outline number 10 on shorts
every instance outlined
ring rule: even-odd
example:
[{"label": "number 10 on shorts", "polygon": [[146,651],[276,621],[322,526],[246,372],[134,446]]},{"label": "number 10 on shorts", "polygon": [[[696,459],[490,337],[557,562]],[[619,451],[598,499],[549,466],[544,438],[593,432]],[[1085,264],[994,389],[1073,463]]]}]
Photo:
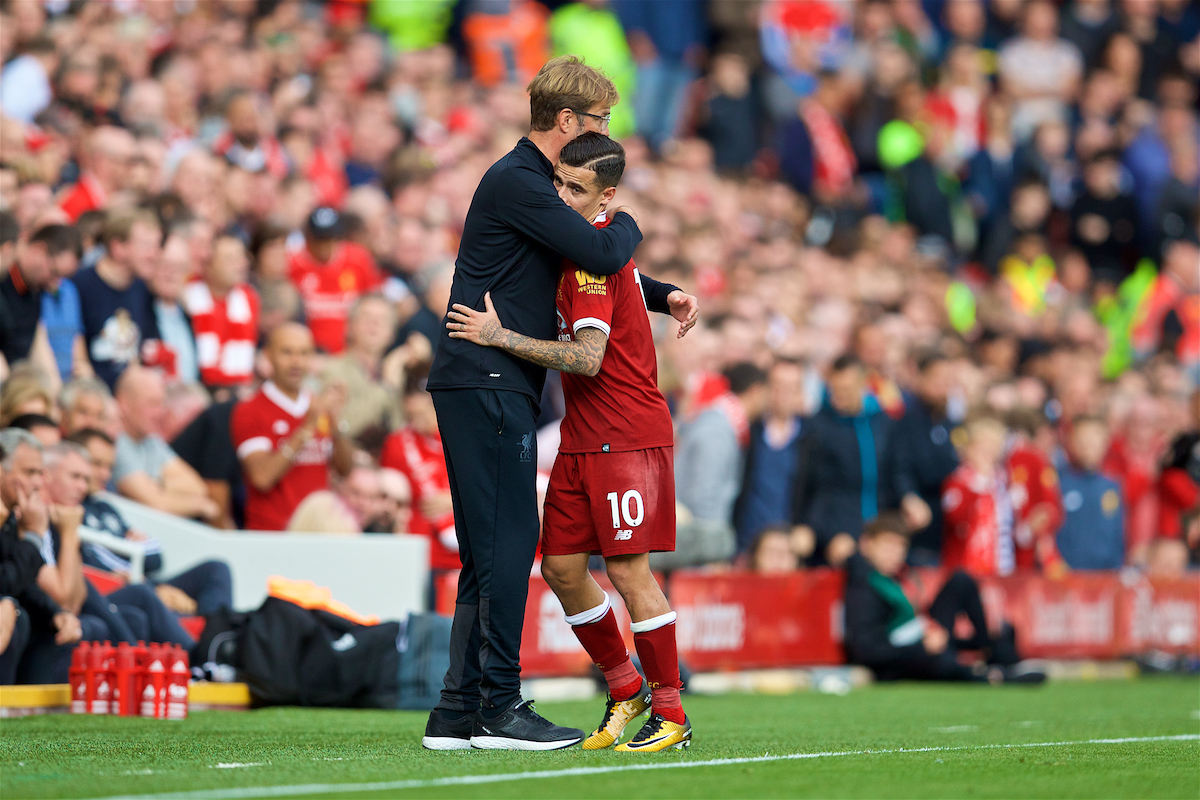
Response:
[{"label": "number 10 on shorts", "polygon": [[[637,528],[644,520],[644,504],[640,493],[636,490],[629,490],[618,500],[619,492],[610,492],[606,496],[611,508],[613,528],[617,531],[615,538],[619,540],[627,540],[632,538],[632,528]],[[630,529],[622,529],[622,521],[626,526]]]}]

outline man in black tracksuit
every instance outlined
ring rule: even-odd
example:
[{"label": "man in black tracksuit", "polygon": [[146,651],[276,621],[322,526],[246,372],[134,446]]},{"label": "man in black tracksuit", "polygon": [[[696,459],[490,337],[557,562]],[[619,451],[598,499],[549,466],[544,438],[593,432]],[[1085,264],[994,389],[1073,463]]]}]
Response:
[{"label": "man in black tracksuit", "polygon": [[[445,452],[462,563],[451,641],[451,661],[440,703],[430,717],[422,745],[430,749],[558,749],[582,740],[583,731],[550,725],[521,700],[519,655],[529,577],[540,532],[536,496],[536,418],[546,370],[503,351],[448,337],[443,326],[429,381]],[[560,199],[553,184],[553,168],[561,147],[586,130],[603,130],[617,95],[610,80],[570,56],[549,61],[530,84],[532,132],[489,169],[476,190],[464,227],[449,301],[482,310],[487,292],[505,326],[536,339],[557,339],[555,296],[564,256],[592,274],[615,275],[630,259],[642,236],[631,213],[618,207],[606,228],[596,229]],[[651,310],[667,310],[666,295],[676,287],[646,281],[646,299]]]}]

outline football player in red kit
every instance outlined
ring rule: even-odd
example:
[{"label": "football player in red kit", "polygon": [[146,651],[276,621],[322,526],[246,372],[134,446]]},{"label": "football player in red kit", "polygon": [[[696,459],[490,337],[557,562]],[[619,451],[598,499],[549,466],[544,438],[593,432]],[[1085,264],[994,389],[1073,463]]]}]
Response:
[{"label": "football player in red kit", "polygon": [[[566,406],[559,449],[546,498],[542,541],[542,574],[558,596],[579,641],[604,674],[610,689],[605,715],[596,731],[583,742],[584,749],[604,749],[619,741],[626,726],[648,710],[653,712],[638,734],[615,749],[630,752],[653,752],[690,745],[692,728],[681,706],[674,614],[649,567],[649,552],[674,550],[675,526],[672,420],[665,400],[658,389],[655,350],[639,276],[632,261],[620,272],[610,277],[594,276],[565,261],[557,293],[559,341],[536,340],[503,328],[487,295],[483,313],[456,303],[449,320],[450,336],[500,348],[545,367],[561,370]],[[554,175],[561,199],[600,227],[625,167],[623,147],[600,133],[585,133],[563,148]],[[609,576],[631,615],[635,644],[647,677],[644,682],[628,655],[608,597],[588,572],[588,558],[593,553],[603,554]],[[696,321],[696,300],[676,289],[668,298],[683,335]]]}]

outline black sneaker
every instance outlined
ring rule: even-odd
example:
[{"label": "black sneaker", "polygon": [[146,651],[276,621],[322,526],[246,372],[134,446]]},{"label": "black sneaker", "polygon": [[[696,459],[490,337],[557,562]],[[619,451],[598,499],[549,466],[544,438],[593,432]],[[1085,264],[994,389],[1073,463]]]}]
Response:
[{"label": "black sneaker", "polygon": [[1036,684],[1044,683],[1047,678],[1044,663],[1038,660],[1026,660],[1004,668],[1005,683]]},{"label": "black sneaker", "polygon": [[422,746],[427,749],[434,750],[468,750],[472,748],[471,740],[472,730],[476,715],[468,713],[460,719],[456,720],[449,719],[442,711],[435,709],[430,714],[422,741]]},{"label": "black sneaker", "polygon": [[537,714],[531,701],[524,700],[519,702],[494,719],[486,719],[480,714],[476,715],[469,745],[478,749],[523,750],[536,751],[562,749],[579,743],[584,737],[583,730],[557,726]]}]

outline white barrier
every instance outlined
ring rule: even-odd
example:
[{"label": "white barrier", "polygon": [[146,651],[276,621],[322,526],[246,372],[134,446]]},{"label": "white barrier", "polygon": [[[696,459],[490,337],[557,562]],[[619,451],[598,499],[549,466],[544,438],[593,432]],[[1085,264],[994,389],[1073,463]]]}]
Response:
[{"label": "white barrier", "polygon": [[412,612],[426,611],[428,572],[428,539],[415,535],[337,535],[222,531],[149,508],[107,493],[103,498],[115,506],[131,526],[161,541],[164,568],[156,577],[169,577],[209,559],[222,559],[232,570],[234,607],[240,611],[256,609],[266,597],[268,576],[277,575],[296,580],[308,580],[330,589],[334,598],[360,613],[377,615],[382,619],[402,619]]}]

